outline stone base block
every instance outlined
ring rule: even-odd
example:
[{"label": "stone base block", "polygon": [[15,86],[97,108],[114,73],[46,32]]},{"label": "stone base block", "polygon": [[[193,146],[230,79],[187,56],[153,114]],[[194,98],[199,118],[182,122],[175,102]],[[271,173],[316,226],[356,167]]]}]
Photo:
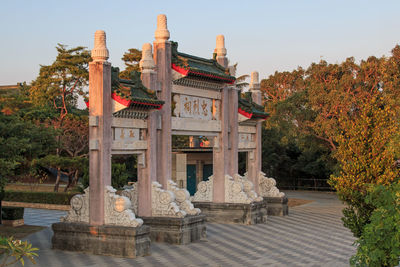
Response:
[{"label": "stone base block", "polygon": [[288,199],[285,195],[284,197],[264,197],[264,202],[266,202],[268,209],[268,215],[275,216],[284,216],[288,215],[289,211],[288,206]]},{"label": "stone base block", "polygon": [[150,240],[149,233],[150,229],[148,226],[132,227],[117,226],[111,225],[93,226],[86,223],[59,222],[52,225],[52,227],[54,234],[52,238],[52,245],[53,249],[76,251],[90,253],[100,255],[105,255],[132,258],[140,256],[150,255]]},{"label": "stone base block", "polygon": [[183,218],[161,217],[141,217],[146,225],[150,227],[150,235],[151,241],[158,242],[163,242],[171,244],[183,245],[200,240],[206,238],[206,226],[205,215],[201,214],[199,215],[190,215]]},{"label": "stone base block", "polygon": [[193,202],[194,206],[201,209],[202,213],[206,215],[207,222],[225,223],[229,223],[242,224],[249,225],[262,223],[266,223],[267,217],[267,209],[266,204],[263,200],[259,202],[254,202],[249,204],[229,203],[223,203],[201,202]]},{"label": "stone base block", "polygon": [[2,223],[3,225],[8,226],[15,227],[24,225],[24,219],[10,220],[4,220],[3,218]]}]

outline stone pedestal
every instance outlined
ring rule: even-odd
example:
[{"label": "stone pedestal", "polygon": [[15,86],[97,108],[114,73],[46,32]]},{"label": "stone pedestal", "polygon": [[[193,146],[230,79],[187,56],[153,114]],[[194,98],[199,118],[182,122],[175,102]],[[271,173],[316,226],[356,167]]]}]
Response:
[{"label": "stone pedestal", "polygon": [[142,217],[143,221],[146,226],[150,226],[150,235],[151,241],[158,242],[163,242],[171,244],[183,245],[188,244],[192,242],[198,241],[206,238],[206,224],[205,215],[202,214],[198,215],[188,215],[183,218],[163,217]]},{"label": "stone pedestal", "polygon": [[285,196],[281,197],[265,197],[263,198],[265,203],[266,203],[268,212],[268,215],[275,216],[284,216],[288,215],[289,211],[288,206],[288,198]]},{"label": "stone pedestal", "polygon": [[150,255],[150,239],[149,234],[150,230],[149,226],[131,227],[108,225],[103,225],[97,226],[86,223],[60,222],[52,225],[52,227],[54,234],[52,239],[53,249],[76,251],[90,253],[100,255],[105,255],[132,258],[140,256]]},{"label": "stone pedestal", "polygon": [[266,223],[267,217],[267,209],[266,202],[262,201],[257,202],[253,202],[248,204],[244,203],[224,203],[202,202],[193,202],[194,206],[201,209],[202,213],[206,215],[207,222],[224,223],[229,223],[250,225],[262,223]]}]

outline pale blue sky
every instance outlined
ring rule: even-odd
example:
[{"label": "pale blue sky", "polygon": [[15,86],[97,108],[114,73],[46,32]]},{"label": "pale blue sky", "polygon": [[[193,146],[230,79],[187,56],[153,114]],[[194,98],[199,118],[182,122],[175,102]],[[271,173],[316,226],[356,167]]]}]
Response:
[{"label": "pale blue sky", "polygon": [[116,1],[92,1],[84,0],[78,1],[0,0],[0,85],[9,84],[25,81],[29,82],[37,76],[41,64],[51,64],[56,55],[55,46],[59,43],[66,44],[71,47],[82,45],[92,49],[94,32],[99,29],[106,30],[111,64],[123,68],[122,55],[128,48],[141,48],[143,43],[153,42],[157,15],[162,13],[167,15],[171,39],[179,42],[179,51],[203,57],[211,58],[215,43],[216,34],[224,34],[229,58],[232,64],[238,62],[238,75],[247,74],[254,70],[260,71],[260,78],[264,78],[276,71],[292,70],[298,66],[306,67],[322,58],[332,63],[343,61],[347,57],[354,56],[358,61],[371,55],[380,56],[390,54],[390,50],[400,41],[400,1],[323,0],[235,1],[209,0],[191,1]]}]

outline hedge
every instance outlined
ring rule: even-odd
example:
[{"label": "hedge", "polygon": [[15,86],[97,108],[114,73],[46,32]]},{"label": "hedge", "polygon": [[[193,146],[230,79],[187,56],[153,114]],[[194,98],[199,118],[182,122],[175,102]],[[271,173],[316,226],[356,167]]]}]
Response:
[{"label": "hedge", "polygon": [[23,219],[24,212],[24,208],[22,207],[2,207],[2,219],[5,220],[14,220]]},{"label": "hedge", "polygon": [[71,199],[77,192],[38,192],[16,191],[5,191],[4,201],[18,202],[39,203],[48,204],[69,205]]}]

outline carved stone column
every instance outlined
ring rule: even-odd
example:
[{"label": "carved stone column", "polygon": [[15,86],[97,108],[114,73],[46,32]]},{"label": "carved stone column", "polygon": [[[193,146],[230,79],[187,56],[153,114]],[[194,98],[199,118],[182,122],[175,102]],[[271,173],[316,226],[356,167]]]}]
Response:
[{"label": "carved stone column", "polygon": [[[261,171],[262,161],[262,121],[260,118],[257,122],[256,127],[255,139],[256,147],[253,151],[247,153],[248,178],[254,185],[254,191],[258,194],[260,194],[259,186],[258,175]],[[261,93],[260,89],[259,76],[258,72],[251,72],[251,80],[249,88],[252,94],[252,100],[257,104],[262,105]]]},{"label": "carved stone column", "polygon": [[158,15],[157,20],[157,28],[155,33],[154,50],[154,59],[157,70],[157,79],[161,87],[159,98],[165,102],[161,110],[161,129],[158,135],[157,155],[158,157],[158,174],[157,172],[158,180],[163,188],[167,188],[168,181],[171,180],[171,173],[172,163],[171,154],[172,150],[171,125],[171,89],[172,85],[171,76],[171,44],[168,40],[170,36],[167,26],[167,19],[165,15]]},{"label": "carved stone column", "polygon": [[95,45],[92,54],[93,61],[89,65],[89,101],[90,105],[89,112],[89,175],[90,182],[89,215],[89,223],[92,225],[103,225],[105,222],[105,208],[104,193],[107,186],[111,185],[111,141],[112,143],[111,129],[111,65],[107,60],[109,56],[108,50],[106,46],[106,35],[104,31],[96,31],[95,36]]},{"label": "carved stone column", "polygon": [[[152,182],[157,181],[157,127],[158,111],[154,110],[149,112],[147,120],[147,133],[146,137],[147,145],[147,149],[145,154],[140,156],[144,156],[143,164],[138,164],[138,205],[138,215],[141,216],[148,217],[152,215]],[[156,91],[157,74],[154,70],[155,66],[152,54],[152,49],[151,44],[147,43],[142,46],[142,58],[140,62],[140,66],[142,74],[141,78],[144,86],[151,90]]]},{"label": "carved stone column", "polygon": [[239,141],[238,124],[238,96],[239,90],[235,87],[231,87],[229,93],[229,146],[230,158],[229,163],[230,163],[229,167],[228,174],[233,177],[234,175],[238,173],[238,145]]},{"label": "carved stone column", "polygon": [[229,141],[228,137],[229,131],[229,87],[224,87],[221,92],[221,104],[220,108],[221,116],[220,120],[221,122],[221,131],[218,135],[214,140],[213,157],[213,191],[212,196],[213,202],[220,203],[225,203],[225,175],[228,173],[229,169],[230,154],[228,149],[229,147]]}]

